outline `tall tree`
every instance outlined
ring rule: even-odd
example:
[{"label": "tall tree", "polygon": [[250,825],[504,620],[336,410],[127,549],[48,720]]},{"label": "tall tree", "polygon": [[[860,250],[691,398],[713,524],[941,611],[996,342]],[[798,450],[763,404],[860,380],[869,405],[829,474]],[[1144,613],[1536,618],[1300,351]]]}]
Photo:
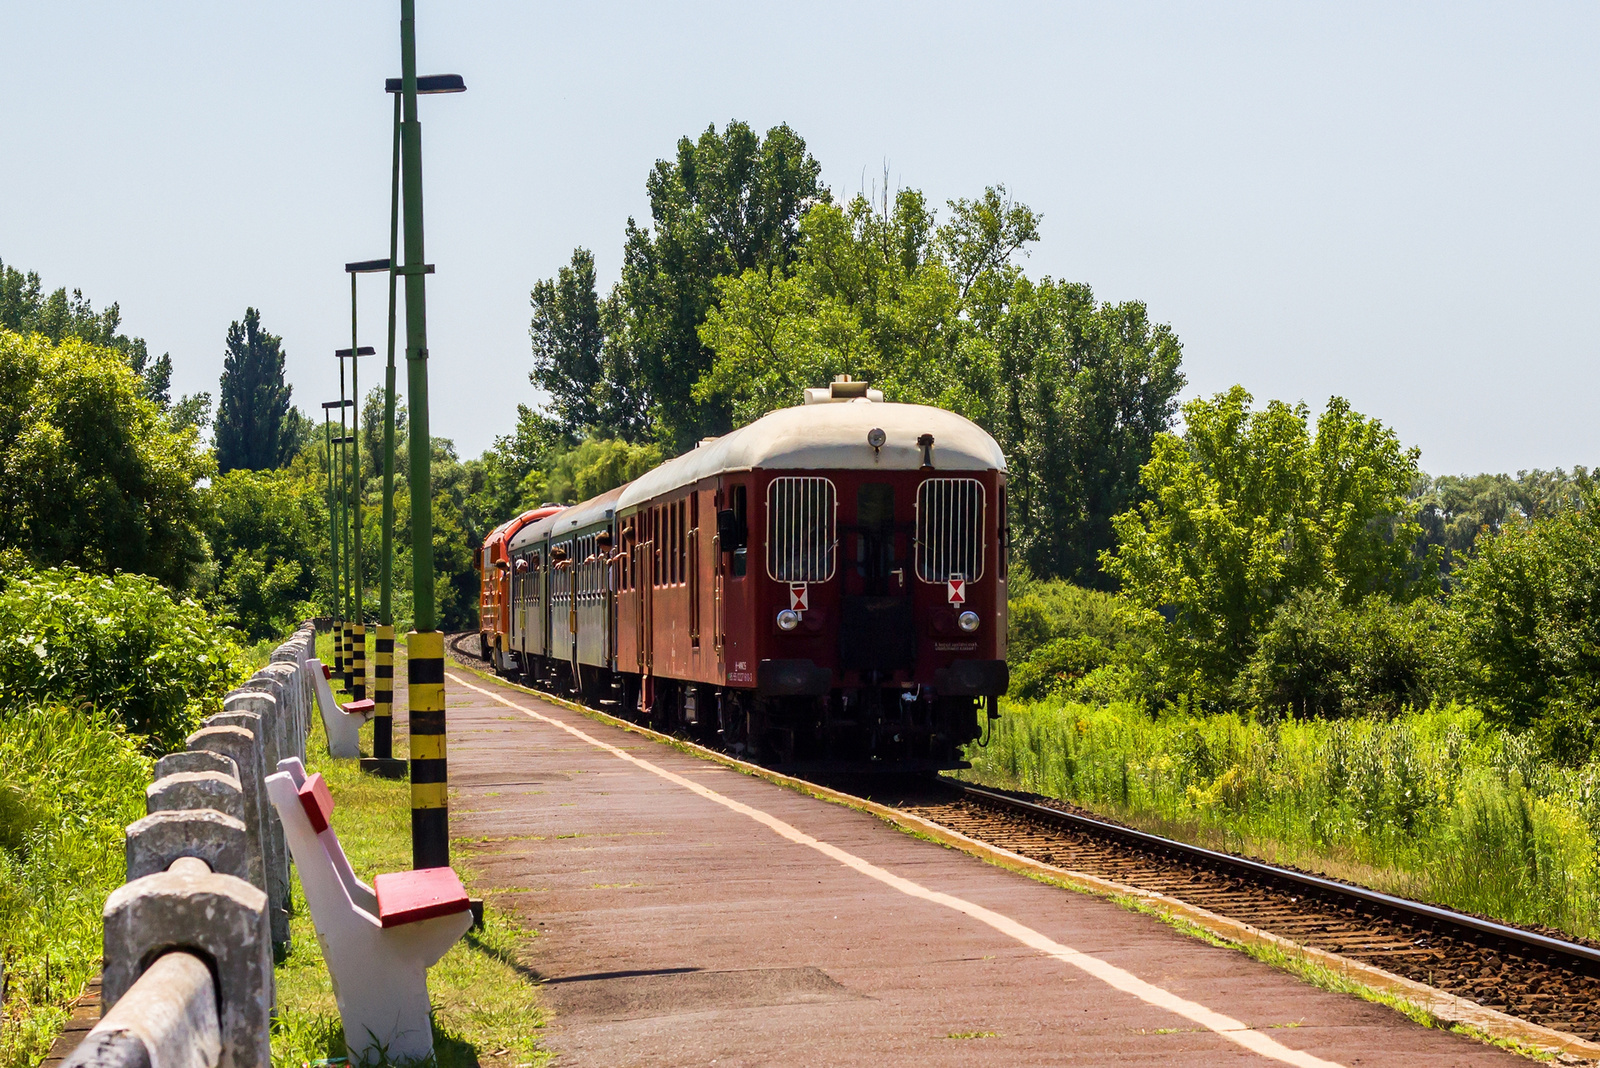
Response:
[{"label": "tall tree", "polygon": [[1167,618],[1159,638],[1171,683],[1177,690],[1215,696],[1238,675],[1277,609],[1300,591],[1324,591],[1348,606],[1376,593],[1403,600],[1431,586],[1417,581],[1410,550],[1422,531],[1406,494],[1417,474],[1417,449],[1404,449],[1391,429],[1352,410],[1343,398],[1332,398],[1310,433],[1308,408],[1276,401],[1252,412],[1252,397],[1237,385],[1231,391],[1184,405],[1184,435],[1161,434],[1140,476],[1149,499],[1114,518],[1118,546],[1104,555],[1105,568],[1122,582],[1124,593],[1147,613]]},{"label": "tall tree", "polygon": [[242,322],[232,322],[227,334],[224,368],[219,385],[219,397],[215,427],[215,448],[220,472],[241,468],[259,470],[287,465],[299,443],[289,413],[292,388],[285,381],[281,338],[261,329],[259,311],[248,307]]},{"label": "tall tree", "polygon": [[763,138],[736,120],[719,133],[713,124],[696,139],[681,138],[675,161],[659,160],[647,181],[654,231],[628,220],[621,281],[617,289],[620,338],[630,349],[657,432],[672,447],[684,450],[705,434],[723,434],[733,426],[731,410],[716,397],[697,404],[691,393],[697,380],[712,366],[713,354],[697,332],[717,300],[715,280],[759,267],[786,268],[796,258],[801,240],[800,221],[809,208],[830,198],[820,179],[820,164],[808,153],[803,139],[785,124],[771,128]]},{"label": "tall tree", "polygon": [[1169,427],[1183,383],[1180,342],[1168,325],[1151,323],[1143,302],[1097,303],[1089,286],[1012,276],[992,286],[974,306],[972,333],[963,342],[982,392],[973,403],[1009,458],[1013,552],[1038,576],[1068,578],[1083,585],[1109,589],[1115,581],[1099,567],[1099,554],[1115,545],[1111,518],[1142,498],[1139,469],[1150,458],[1155,437]]},{"label": "tall tree", "polygon": [[561,435],[572,441],[589,434],[635,440],[648,435],[650,425],[634,355],[620,320],[620,298],[616,292],[603,302],[597,294],[593,254],[581,247],[573,252],[571,264],[560,269],[556,278],[537,282],[530,296],[534,313],[530,329],[534,361],[530,382],[551,395],[547,411]]}]

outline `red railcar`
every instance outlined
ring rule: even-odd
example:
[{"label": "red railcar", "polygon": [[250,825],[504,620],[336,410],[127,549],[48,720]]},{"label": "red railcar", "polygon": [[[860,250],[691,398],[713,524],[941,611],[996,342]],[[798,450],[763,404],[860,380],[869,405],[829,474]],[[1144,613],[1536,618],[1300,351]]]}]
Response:
[{"label": "red railcar", "polygon": [[505,550],[509,541],[523,526],[562,510],[560,505],[549,504],[525,512],[495,528],[485,539],[474,565],[480,572],[480,654],[501,670],[508,666],[504,661],[506,637],[510,630],[511,566]]},{"label": "red railcar", "polygon": [[[549,519],[508,540],[512,565],[552,572],[553,581],[520,583],[513,618],[549,619],[556,639],[520,643],[515,668],[535,682],[571,686],[664,728],[683,731],[770,762],[836,757],[907,765],[950,766],[979,730],[979,711],[1006,690],[1006,463],[996,441],[968,420],[940,408],[884,403],[862,383],[845,380],[807,394],[807,403],[768,416],[651,470],[599,507],[576,506],[574,524]],[[569,585],[586,610],[550,610]],[[604,640],[583,642],[585,627],[604,628]],[[599,650],[600,662],[568,652],[582,647]]]}]

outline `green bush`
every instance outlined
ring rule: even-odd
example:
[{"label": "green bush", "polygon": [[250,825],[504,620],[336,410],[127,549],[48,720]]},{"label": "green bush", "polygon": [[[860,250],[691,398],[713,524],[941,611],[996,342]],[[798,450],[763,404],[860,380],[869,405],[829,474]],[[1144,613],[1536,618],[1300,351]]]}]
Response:
[{"label": "green bush", "polygon": [[1300,715],[1342,716],[1357,713],[1393,714],[1406,705],[1423,706],[1431,699],[1440,646],[1436,623],[1439,613],[1430,600],[1401,605],[1378,593],[1350,608],[1329,590],[1302,590],[1278,608],[1235,686],[1237,698],[1243,705]]},{"label": "green bush", "polygon": [[237,649],[224,631],[194,601],[178,600],[152,577],[124,574],[101,576],[66,567],[35,572],[23,570],[0,576],[0,719],[33,705],[58,703],[101,710],[158,753],[179,747],[207,711],[220,709],[221,698],[238,676]]},{"label": "green bush", "polygon": [[1548,751],[1571,762],[1586,759],[1600,741],[1600,486],[1587,477],[1579,479],[1580,506],[1528,521],[1507,524],[1497,535],[1479,538],[1475,557],[1457,575],[1450,612],[1460,658],[1459,686],[1503,724],[1535,731]]},{"label": "green bush", "polygon": [[20,550],[38,567],[70,564],[110,573],[121,569],[153,574],[179,589],[187,584],[204,558],[203,501],[197,486],[212,470],[209,452],[199,447],[194,427],[179,429],[143,393],[142,383],[118,351],[69,337],[54,345],[42,334],[23,336],[0,329],[0,544]]},{"label": "green bush", "polygon": [[1058,580],[1035,580],[1023,567],[1013,570],[1008,615],[1008,659],[1011,665],[1011,696],[1020,700],[1038,700],[1054,693],[1082,698],[1097,695],[1105,699],[1123,699],[1141,692],[1142,676],[1138,668],[1148,647],[1148,640],[1130,624],[1126,611],[1116,596]]}]

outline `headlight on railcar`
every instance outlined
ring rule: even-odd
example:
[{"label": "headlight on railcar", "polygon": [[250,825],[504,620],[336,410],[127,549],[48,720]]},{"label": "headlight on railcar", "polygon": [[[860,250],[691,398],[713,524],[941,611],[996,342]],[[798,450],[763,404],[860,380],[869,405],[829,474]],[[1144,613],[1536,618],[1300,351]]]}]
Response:
[{"label": "headlight on railcar", "polygon": [[780,630],[786,631],[792,631],[801,623],[801,614],[795,610],[785,608],[776,615],[776,623]]},{"label": "headlight on railcar", "polygon": [[961,630],[970,633],[975,632],[979,629],[980,623],[980,619],[977,613],[970,610],[961,612],[958,618],[958,624]]}]

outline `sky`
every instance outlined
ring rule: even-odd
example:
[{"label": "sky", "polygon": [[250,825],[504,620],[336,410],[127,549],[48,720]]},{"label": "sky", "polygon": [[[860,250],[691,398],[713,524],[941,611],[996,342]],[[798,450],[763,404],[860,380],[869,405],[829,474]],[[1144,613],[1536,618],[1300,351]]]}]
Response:
[{"label": "sky", "polygon": [[[604,286],[617,278],[625,220],[649,218],[644,176],[683,137],[738,118],[761,130],[786,122],[805,138],[836,198],[884,184],[922,189],[936,205],[1000,182],[1044,219],[1026,271],[1089,284],[1104,301],[1141,300],[1182,339],[1188,398],[1243,384],[1257,397],[1323,405],[1335,393],[1393,428],[1435,475],[1600,463],[1596,331],[1600,6],[1575,4],[725,4],[571,4],[417,0],[419,72],[463,74],[467,93],[422,99],[431,381],[432,430],[474,456],[513,428],[518,403],[537,404],[530,368],[528,291],[583,246],[593,250]],[[252,305],[283,340],[295,402],[310,412],[339,393],[335,348],[350,344],[346,261],[387,256],[392,109],[382,79],[398,74],[398,3],[358,0],[261,4],[0,0],[0,260],[122,308],[125,330],[174,358],[174,393],[216,389],[228,325]],[[385,347],[385,280],[361,281],[361,344]],[[381,363],[367,360],[362,389],[381,380]]]}]

